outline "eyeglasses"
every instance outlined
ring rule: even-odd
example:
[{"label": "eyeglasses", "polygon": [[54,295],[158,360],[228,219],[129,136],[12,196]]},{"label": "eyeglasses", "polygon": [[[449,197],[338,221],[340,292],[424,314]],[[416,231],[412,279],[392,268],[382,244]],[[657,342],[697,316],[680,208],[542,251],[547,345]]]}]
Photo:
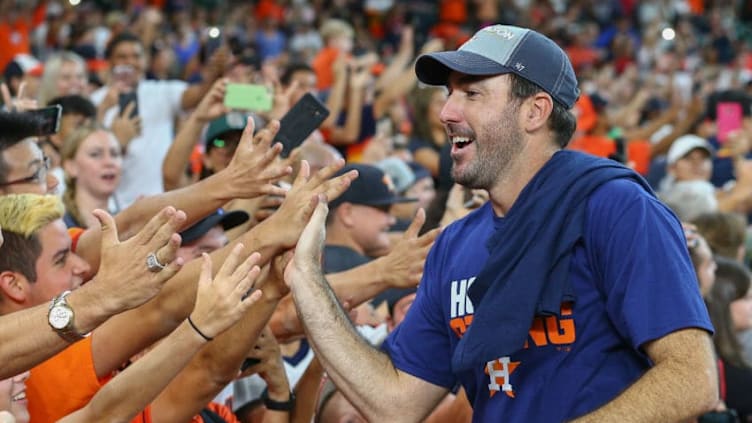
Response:
[{"label": "eyeglasses", "polygon": [[2,187],[20,184],[33,184],[42,182],[46,179],[47,173],[51,166],[51,162],[50,158],[45,156],[42,160],[42,164],[33,175],[23,178],[12,181],[9,181],[4,183],[0,183],[0,187]]}]

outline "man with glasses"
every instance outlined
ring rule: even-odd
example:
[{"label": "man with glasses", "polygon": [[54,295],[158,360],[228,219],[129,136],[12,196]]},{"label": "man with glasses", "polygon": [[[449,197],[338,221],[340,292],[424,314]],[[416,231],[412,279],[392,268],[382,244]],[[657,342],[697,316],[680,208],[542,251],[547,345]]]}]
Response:
[{"label": "man with glasses", "polygon": [[58,184],[58,180],[48,172],[50,165],[50,159],[44,156],[36,141],[40,126],[42,122],[33,115],[21,113],[0,113],[0,125],[3,129],[0,133],[0,194],[21,193],[30,193],[43,194],[53,192]]}]

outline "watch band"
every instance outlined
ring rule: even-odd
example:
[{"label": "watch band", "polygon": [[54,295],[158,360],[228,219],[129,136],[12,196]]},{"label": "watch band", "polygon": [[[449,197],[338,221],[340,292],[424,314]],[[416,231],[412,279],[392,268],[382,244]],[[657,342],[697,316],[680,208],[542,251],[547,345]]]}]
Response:
[{"label": "watch band", "polygon": [[268,390],[265,389],[262,395],[264,402],[265,407],[269,410],[280,411],[292,411],[294,407],[295,403],[295,396],[293,392],[290,392],[289,399],[286,401],[276,401],[269,398],[268,394]]},{"label": "watch band", "polygon": [[[72,343],[82,339],[86,336],[81,334],[75,329],[75,314],[73,314],[69,323],[65,328],[59,329],[53,328],[54,331],[66,341]],[[67,301],[67,297],[72,291],[67,290],[52,299],[49,308],[49,313],[56,307],[65,307],[73,311]]]}]

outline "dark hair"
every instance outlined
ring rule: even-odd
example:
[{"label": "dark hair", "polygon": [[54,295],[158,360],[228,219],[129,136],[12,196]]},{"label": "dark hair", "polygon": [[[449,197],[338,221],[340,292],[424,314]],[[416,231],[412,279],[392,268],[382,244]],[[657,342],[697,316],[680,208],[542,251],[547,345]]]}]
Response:
[{"label": "dark hair", "polygon": [[433,136],[431,125],[428,118],[429,109],[431,100],[435,93],[444,91],[445,87],[435,86],[431,86],[421,87],[416,85],[410,94],[408,101],[411,108],[413,125],[413,137],[430,143],[436,145]]},{"label": "dark hair", "polygon": [[[548,121],[549,128],[556,133],[556,139],[557,143],[561,148],[565,148],[570,141],[576,129],[576,119],[572,113],[562,104],[552,97],[553,103],[553,109]],[[510,72],[511,83],[510,98],[514,101],[519,102],[540,92],[546,92],[536,84],[514,74]]]},{"label": "dark hair", "polygon": [[27,238],[20,234],[10,231],[2,230],[2,234],[4,241],[0,249],[0,271],[11,271],[21,273],[31,282],[35,282],[37,277],[36,272],[36,262],[41,254],[42,246],[36,234]]},{"label": "dark hair", "polygon": [[305,63],[298,62],[296,63],[292,63],[286,67],[280,78],[280,81],[283,86],[289,86],[291,82],[292,78],[295,73],[303,71],[305,72],[316,73],[311,66]]},{"label": "dark hair", "polygon": [[741,345],[737,336],[737,332],[734,327],[730,309],[730,303],[747,295],[750,285],[750,272],[741,264],[733,260],[719,256],[716,257],[717,266],[715,282],[708,295],[707,302],[708,311],[713,325],[715,329],[714,342],[717,352],[722,359],[736,366],[743,367],[750,366],[745,361]]},{"label": "dark hair", "polygon": [[116,35],[108,41],[105,51],[105,58],[110,59],[112,58],[112,55],[115,49],[119,44],[129,42],[133,42],[143,46],[142,42],[140,38],[134,34],[129,32],[123,32]]},{"label": "dark hair", "polygon": [[25,139],[39,135],[43,124],[43,120],[35,115],[29,113],[19,112],[0,112],[0,183],[6,182],[9,169],[8,165],[5,161],[2,153]]},{"label": "dark hair", "polygon": [[71,115],[80,115],[86,118],[95,118],[97,113],[96,106],[88,99],[80,95],[67,95],[57,97],[50,100],[47,105],[49,106],[54,105],[60,105],[62,108],[62,116]]}]

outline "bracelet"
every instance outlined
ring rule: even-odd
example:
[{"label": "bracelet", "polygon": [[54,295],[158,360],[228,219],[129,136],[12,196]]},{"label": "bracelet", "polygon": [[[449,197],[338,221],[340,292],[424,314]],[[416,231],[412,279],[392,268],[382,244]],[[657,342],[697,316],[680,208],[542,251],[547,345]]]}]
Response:
[{"label": "bracelet", "polygon": [[290,395],[288,401],[276,401],[269,398],[268,393],[268,387],[262,392],[262,398],[264,402],[265,407],[269,410],[280,411],[292,411],[294,407],[296,398],[293,392],[290,392]]},{"label": "bracelet", "polygon": [[195,331],[203,338],[207,341],[211,341],[214,339],[213,338],[206,335],[200,330],[197,327],[191,319],[190,315],[187,319],[188,322]]}]

